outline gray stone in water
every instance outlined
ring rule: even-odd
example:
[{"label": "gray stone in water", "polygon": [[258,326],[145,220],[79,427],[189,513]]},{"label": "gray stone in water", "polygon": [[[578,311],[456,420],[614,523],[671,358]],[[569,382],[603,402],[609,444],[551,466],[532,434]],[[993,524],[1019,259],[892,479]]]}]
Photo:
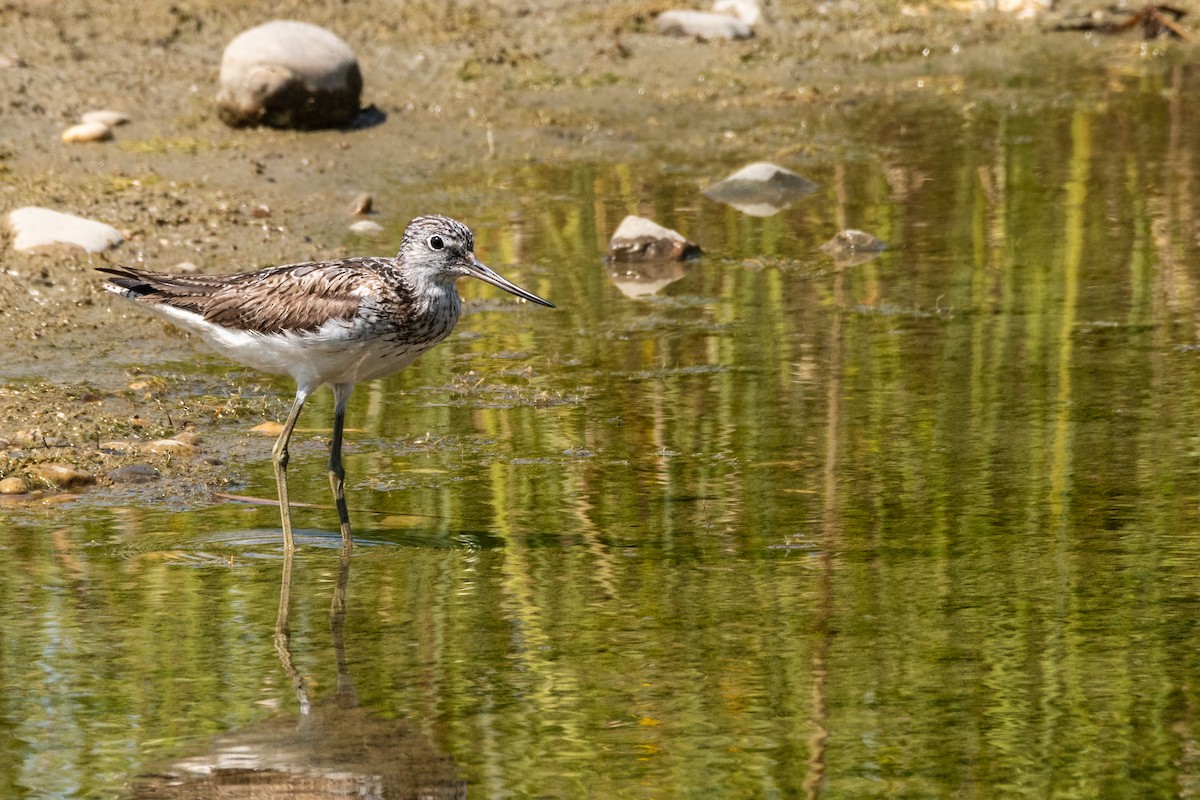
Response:
[{"label": "gray stone in water", "polygon": [[275,127],[309,129],[350,125],[359,112],[362,78],[357,59],[349,46],[335,34],[319,26],[297,21],[275,20],[242,32],[227,45],[221,63],[219,92],[217,97],[218,113],[226,124],[236,127],[264,124]]},{"label": "gray stone in water", "polygon": [[697,257],[702,253],[700,247],[677,232],[659,225],[650,220],[632,215],[624,218],[612,236],[608,256],[610,262],[657,261],[680,261]]},{"label": "gray stone in water", "polygon": [[863,263],[876,257],[887,248],[886,243],[871,234],[855,229],[846,229],[838,233],[830,240],[819,248],[840,264],[844,266],[852,266]]},{"label": "gray stone in water", "polygon": [[816,191],[816,184],[785,168],[766,162],[758,162],[749,165],[731,175],[727,178],[704,189],[701,193],[710,199],[732,206],[749,215],[763,217],[774,215],[795,201]]},{"label": "gray stone in water", "polygon": [[681,10],[669,10],[661,13],[656,20],[656,27],[660,33],[669,35],[690,36],[705,41],[752,39],[754,33],[752,27],[741,20],[721,13]]},{"label": "gray stone in water", "polygon": [[102,252],[123,242],[123,236],[117,229],[103,223],[41,207],[23,207],[13,210],[8,216],[9,226],[14,235],[13,248],[20,252],[34,253],[65,247],[77,247],[89,252]]}]

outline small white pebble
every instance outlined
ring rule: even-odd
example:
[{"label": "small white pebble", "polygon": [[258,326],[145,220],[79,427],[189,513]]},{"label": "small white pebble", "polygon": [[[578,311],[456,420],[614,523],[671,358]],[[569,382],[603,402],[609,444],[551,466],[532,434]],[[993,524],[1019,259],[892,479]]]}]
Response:
[{"label": "small white pebble", "polygon": [[61,135],[62,142],[75,143],[110,140],[113,132],[109,126],[98,122],[88,122],[75,125],[63,131]]},{"label": "small white pebble", "polygon": [[86,123],[99,123],[111,128],[126,124],[131,120],[124,112],[112,110],[96,110],[84,113],[81,117],[81,122]]},{"label": "small white pebble", "polygon": [[354,233],[360,235],[375,235],[381,233],[385,230],[382,226],[375,222],[370,220],[361,220],[350,225],[349,230]]}]

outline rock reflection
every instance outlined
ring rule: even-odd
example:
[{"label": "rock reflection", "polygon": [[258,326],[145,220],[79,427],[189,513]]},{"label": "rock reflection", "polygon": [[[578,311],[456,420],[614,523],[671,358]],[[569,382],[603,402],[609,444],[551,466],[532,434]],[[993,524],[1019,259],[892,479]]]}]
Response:
[{"label": "rock reflection", "polygon": [[652,296],[667,286],[685,277],[687,273],[687,264],[677,261],[665,262],[615,263],[610,266],[609,274],[612,281],[622,294],[630,298],[642,298]]},{"label": "rock reflection", "polygon": [[726,178],[702,190],[702,194],[712,200],[731,206],[748,215],[759,217],[768,217],[778,213],[794,202],[814,192],[818,188],[816,184],[791,171],[777,165],[765,162],[756,162],[745,167]]},{"label": "rock reflection", "polygon": [[400,721],[382,719],[359,707],[345,656],[344,625],[351,550],[344,548],[329,617],[337,669],[337,690],[331,697],[312,703],[304,677],[293,662],[289,617],[293,553],[285,553],[274,641],[283,667],[295,690],[300,713],[282,714],[216,738],[207,752],[173,761],[163,771],[139,777],[129,796],[138,800],[182,800],[192,798],[280,798],[346,796],[373,798],[466,798],[466,785],[451,757],[438,751],[430,740]]}]

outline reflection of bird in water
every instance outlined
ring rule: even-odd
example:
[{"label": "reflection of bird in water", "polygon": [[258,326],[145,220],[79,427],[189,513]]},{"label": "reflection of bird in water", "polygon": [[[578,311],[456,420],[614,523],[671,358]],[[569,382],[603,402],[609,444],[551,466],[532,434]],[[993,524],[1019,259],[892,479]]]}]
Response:
[{"label": "reflection of bird in water", "polygon": [[452,800],[466,797],[466,787],[452,758],[436,750],[432,742],[400,721],[379,719],[358,706],[345,658],[344,626],[351,551],[344,547],[329,615],[337,668],[337,692],[322,700],[311,703],[305,681],[293,662],[288,624],[293,554],[285,553],[279,608],[275,630],[275,647],[296,691],[301,713],[280,715],[217,737],[205,753],[176,760],[160,771],[140,777],[132,787],[131,800],[197,800],[215,798],[362,797],[366,798]]},{"label": "reflection of bird in water", "polygon": [[100,269],[111,275],[105,288],[140,304],[174,324],[197,334],[226,357],[266,372],[291,376],[298,382],[294,403],[273,452],[286,550],[294,549],[286,477],[289,440],[307,396],[329,383],[336,399],[329,474],[344,542],[350,542],[350,525],[345,499],[341,450],[346,404],[355,384],[396,373],[447,336],[454,328],[461,309],[456,283],[459,277],[475,277],[529,301],[553,308],[552,304],[500,276],[475,258],[473,233],[461,222],[441,216],[422,216],[409,223],[396,258],[355,258],[281,266],[250,273],[222,276],[154,273],[126,267]]}]

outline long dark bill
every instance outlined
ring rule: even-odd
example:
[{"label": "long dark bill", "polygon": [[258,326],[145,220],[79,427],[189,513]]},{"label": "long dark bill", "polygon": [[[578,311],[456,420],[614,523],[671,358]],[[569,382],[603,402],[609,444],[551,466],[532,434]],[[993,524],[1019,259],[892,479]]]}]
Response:
[{"label": "long dark bill", "polygon": [[477,259],[473,259],[469,269],[472,276],[524,299],[546,307],[555,308],[554,304],[524,289],[509,281],[488,267]]}]

